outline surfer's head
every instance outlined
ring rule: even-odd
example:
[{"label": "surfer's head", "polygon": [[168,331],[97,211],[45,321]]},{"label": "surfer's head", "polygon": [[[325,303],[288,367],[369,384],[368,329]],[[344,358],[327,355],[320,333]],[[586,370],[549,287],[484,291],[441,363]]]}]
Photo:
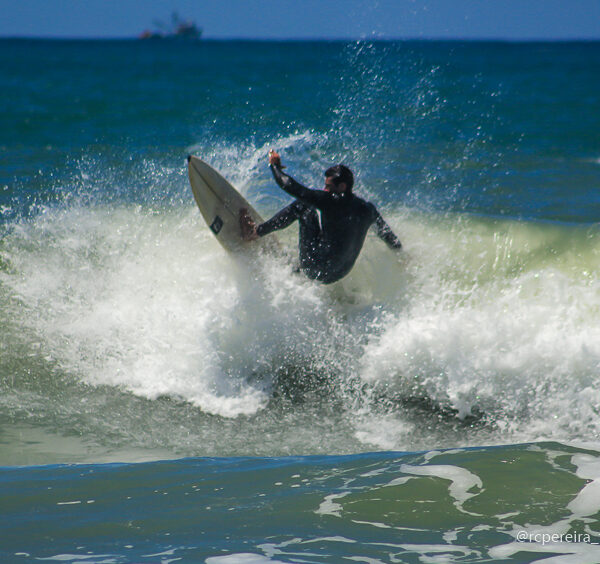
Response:
[{"label": "surfer's head", "polygon": [[337,193],[351,193],[354,181],[353,174],[349,168],[342,164],[338,164],[329,168],[325,172],[325,190]]}]

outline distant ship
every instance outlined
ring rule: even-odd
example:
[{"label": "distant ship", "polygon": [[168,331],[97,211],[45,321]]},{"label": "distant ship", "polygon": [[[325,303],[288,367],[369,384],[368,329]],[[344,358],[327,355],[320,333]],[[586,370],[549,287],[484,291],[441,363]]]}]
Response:
[{"label": "distant ship", "polygon": [[156,20],[153,22],[157,30],[153,31],[149,30],[145,30],[140,34],[139,38],[145,40],[174,40],[191,42],[200,41],[203,32],[202,28],[197,27],[195,23],[191,21],[186,21],[179,18],[178,14],[174,12],[171,17],[171,24],[168,25]]}]

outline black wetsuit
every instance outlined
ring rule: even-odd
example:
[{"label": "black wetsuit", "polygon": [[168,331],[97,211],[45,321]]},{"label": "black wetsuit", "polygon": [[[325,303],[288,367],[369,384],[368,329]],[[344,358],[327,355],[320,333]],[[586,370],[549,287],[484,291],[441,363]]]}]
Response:
[{"label": "black wetsuit", "polygon": [[342,278],[350,272],[361,250],[369,227],[375,223],[377,230],[377,235],[392,248],[401,249],[401,243],[373,205],[349,192],[339,194],[322,190],[314,190],[304,187],[289,176],[283,173],[280,167],[271,164],[271,169],[278,185],[297,200],[270,219],[257,227],[257,235],[263,236],[273,231],[285,228],[295,221],[299,220],[299,243],[300,269],[310,278],[326,283],[332,283]]}]

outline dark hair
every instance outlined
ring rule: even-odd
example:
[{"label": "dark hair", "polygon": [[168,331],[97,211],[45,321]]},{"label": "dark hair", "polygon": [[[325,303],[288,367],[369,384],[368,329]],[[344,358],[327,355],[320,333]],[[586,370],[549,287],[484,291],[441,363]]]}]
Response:
[{"label": "dark hair", "polygon": [[342,164],[338,164],[329,168],[325,172],[325,177],[332,178],[334,183],[337,185],[343,182],[346,184],[346,190],[351,193],[354,182],[353,174],[349,168]]}]

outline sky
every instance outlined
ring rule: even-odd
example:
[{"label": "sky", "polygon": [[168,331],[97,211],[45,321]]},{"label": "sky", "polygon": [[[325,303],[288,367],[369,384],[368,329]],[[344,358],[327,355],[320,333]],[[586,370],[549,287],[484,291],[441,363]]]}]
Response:
[{"label": "sky", "polygon": [[137,37],[144,29],[154,29],[156,20],[169,22],[174,10],[184,19],[191,20],[204,29],[204,37],[208,39],[242,38],[247,39],[349,39],[382,38],[540,40],[591,39],[600,40],[600,0],[16,0],[0,0],[0,37],[103,38]]}]

